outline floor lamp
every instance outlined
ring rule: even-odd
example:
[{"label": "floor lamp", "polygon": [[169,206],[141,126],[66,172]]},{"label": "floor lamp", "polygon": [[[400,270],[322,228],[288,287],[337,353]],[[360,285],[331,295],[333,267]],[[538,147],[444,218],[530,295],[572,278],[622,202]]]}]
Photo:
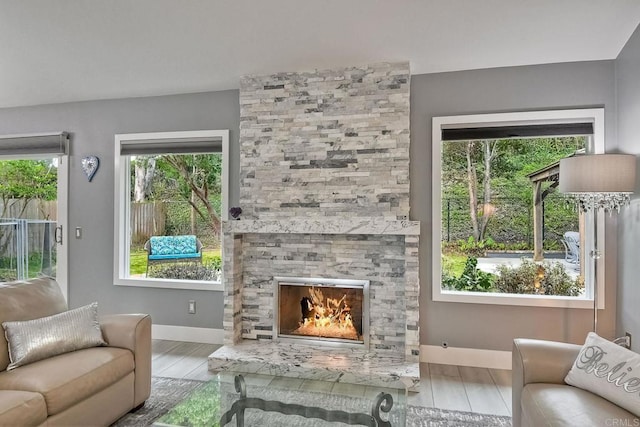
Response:
[{"label": "floor lamp", "polygon": [[578,208],[583,212],[594,211],[594,232],[593,249],[590,253],[594,267],[593,294],[594,300],[593,331],[597,333],[598,297],[597,259],[601,258],[601,252],[598,247],[597,210],[603,210],[611,214],[614,212],[618,213],[621,207],[629,204],[630,196],[634,191],[635,183],[636,159],[634,155],[620,154],[597,154],[593,155],[577,155],[560,160],[559,179],[559,191],[574,199]]}]

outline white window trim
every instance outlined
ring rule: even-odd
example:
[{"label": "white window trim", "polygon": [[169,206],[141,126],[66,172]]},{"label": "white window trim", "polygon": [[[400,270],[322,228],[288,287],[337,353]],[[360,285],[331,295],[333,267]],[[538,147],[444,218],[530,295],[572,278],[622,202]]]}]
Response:
[{"label": "white window trim", "polygon": [[[527,295],[442,290],[441,285],[441,229],[442,225],[441,192],[442,129],[536,124],[591,122],[594,128],[592,152],[597,154],[604,153],[604,108],[587,109],[555,110],[433,117],[432,122],[432,252],[432,301],[447,302],[504,305],[593,309],[593,290],[584,298],[559,296]],[[604,309],[605,301],[604,279],[605,275],[605,256],[594,262],[598,262],[598,308]],[[605,244],[604,233],[604,213],[598,212],[597,216],[598,226],[598,241],[603,248]],[[585,248],[584,254],[589,253],[589,248]],[[587,282],[589,279],[589,272],[587,271]],[[592,239],[588,236],[588,244]]]},{"label": "white window trim", "polygon": [[58,185],[57,198],[57,223],[60,228],[62,242],[57,244],[56,279],[67,302],[69,301],[68,258],[69,247],[68,238],[68,213],[69,209],[68,202],[69,174],[69,155],[59,155],[57,187]]},{"label": "white window trim", "polygon": [[127,172],[129,168],[129,160],[123,158],[120,154],[121,143],[126,141],[149,142],[167,141],[186,142],[192,140],[201,140],[209,138],[222,138],[222,191],[221,220],[228,220],[229,157],[229,130],[201,130],[199,131],[188,131],[145,133],[119,134],[115,136],[115,140],[114,227],[114,285],[119,286],[192,290],[223,291],[224,289],[222,282],[136,278],[128,278],[130,242],[129,225],[129,213],[125,208],[122,194],[130,194],[130,180]]}]

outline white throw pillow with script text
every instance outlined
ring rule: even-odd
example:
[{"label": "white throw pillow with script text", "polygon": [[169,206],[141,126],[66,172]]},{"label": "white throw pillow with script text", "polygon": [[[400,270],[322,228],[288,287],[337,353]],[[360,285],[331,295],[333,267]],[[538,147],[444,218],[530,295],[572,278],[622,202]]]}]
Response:
[{"label": "white throw pillow with script text", "polygon": [[592,392],[629,411],[635,415],[640,417],[640,355],[602,338],[592,332],[587,335],[586,341],[572,367],[565,379],[566,383]]}]

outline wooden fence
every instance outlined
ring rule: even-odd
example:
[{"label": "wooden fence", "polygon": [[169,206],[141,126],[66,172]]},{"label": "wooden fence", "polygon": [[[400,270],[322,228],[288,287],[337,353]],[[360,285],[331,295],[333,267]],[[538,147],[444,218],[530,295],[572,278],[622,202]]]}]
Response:
[{"label": "wooden fence", "polygon": [[37,199],[30,200],[25,204],[25,199],[10,199],[4,200],[0,199],[0,218],[12,218],[29,219],[48,220],[57,221],[57,201],[45,201]]},{"label": "wooden fence", "polygon": [[144,244],[152,235],[163,235],[165,231],[166,215],[167,210],[164,202],[141,202],[139,203],[131,203],[131,235],[132,243],[137,244]]},{"label": "wooden fence", "polygon": [[190,219],[191,207],[187,201],[157,201],[147,202],[131,203],[131,214],[130,223],[132,244],[142,246],[152,235],[161,235],[196,234],[207,248],[220,248],[220,237],[213,234],[209,224],[197,215],[193,224]]}]

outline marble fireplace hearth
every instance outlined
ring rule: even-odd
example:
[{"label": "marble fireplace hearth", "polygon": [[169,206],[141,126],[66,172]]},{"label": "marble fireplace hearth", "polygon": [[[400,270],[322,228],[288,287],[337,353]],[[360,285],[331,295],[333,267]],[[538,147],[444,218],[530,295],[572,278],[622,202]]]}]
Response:
[{"label": "marble fireplace hearth", "polygon": [[319,348],[315,346],[278,342],[265,342],[244,340],[242,343],[230,346],[225,345],[210,356],[208,366],[210,371],[221,371],[240,372],[316,380],[331,381],[391,388],[404,388],[416,391],[420,380],[419,362],[406,362],[403,357],[398,357],[350,348]]}]

